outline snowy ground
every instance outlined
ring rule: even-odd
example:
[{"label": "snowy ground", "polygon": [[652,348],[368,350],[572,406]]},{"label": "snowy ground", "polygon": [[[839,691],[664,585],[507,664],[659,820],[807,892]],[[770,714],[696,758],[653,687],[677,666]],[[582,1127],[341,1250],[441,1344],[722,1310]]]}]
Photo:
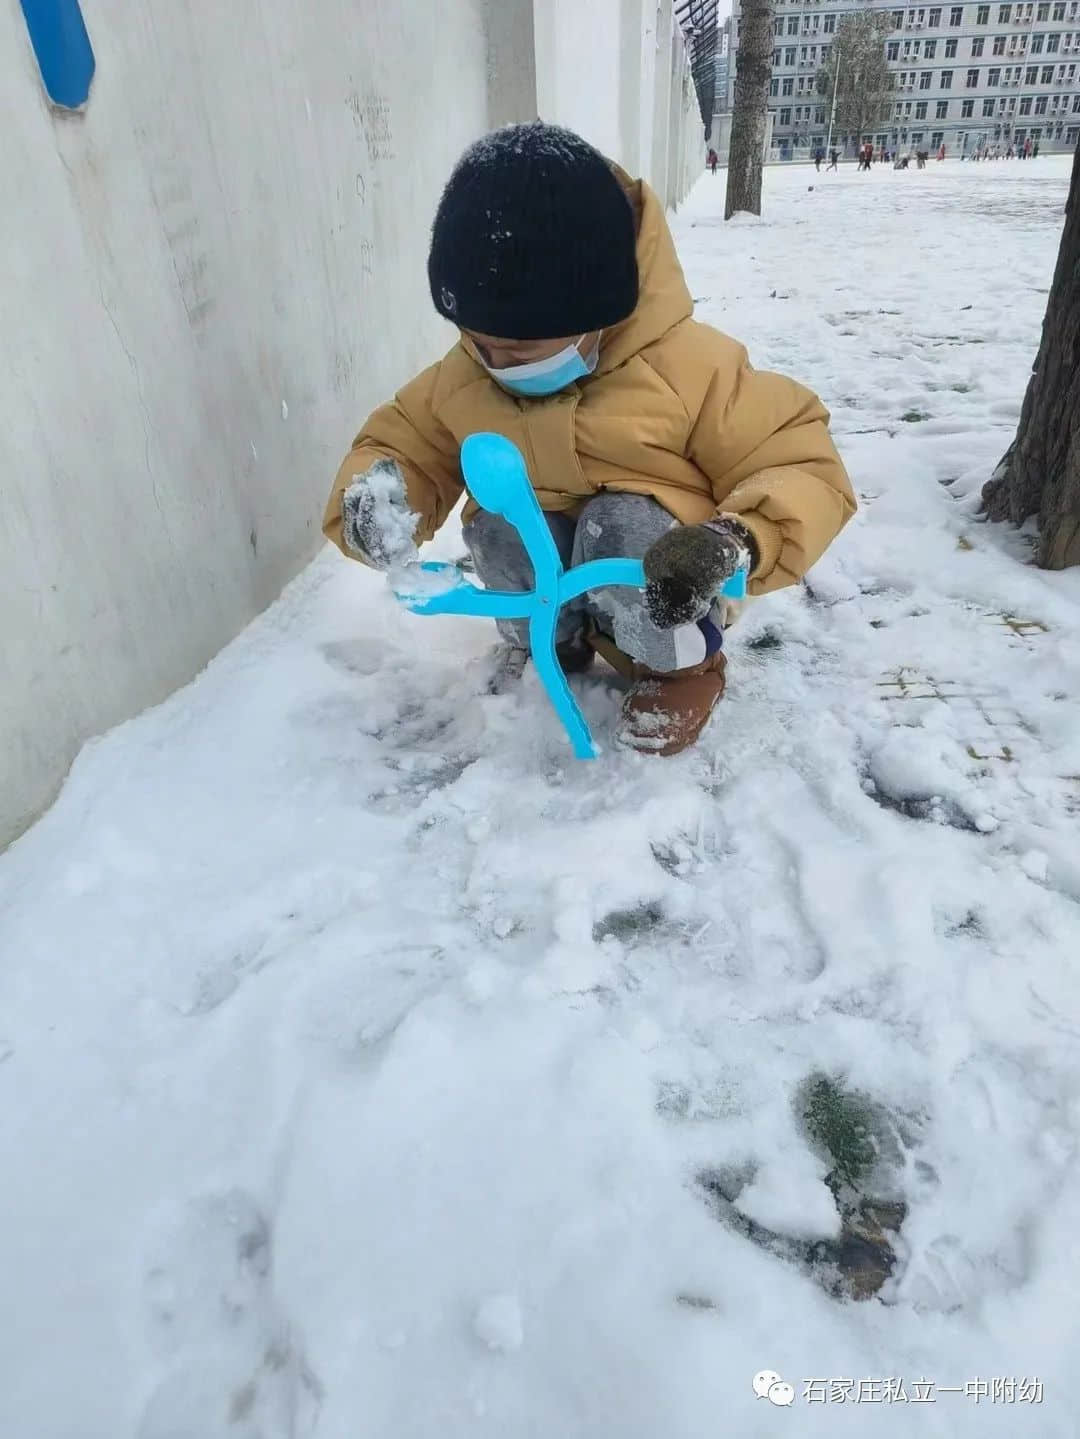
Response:
[{"label": "snowy ground", "polygon": [[[1027,538],[977,522],[977,491],[1014,431],[1062,224],[1066,160],[819,176],[804,168],[768,172],[765,221],[722,225],[723,177],[703,179],[676,224],[699,315],[747,341],[760,366],[789,370],[823,392],[863,504],[859,517],[804,587],[753,606],[733,636],[730,694],[697,752],[665,763],[622,753],[576,765],[530,673],[517,694],[483,695],[484,625],[399,614],[376,578],[329,552],[187,690],[87,748],[55,808],[0,860],[0,1266],[4,1287],[0,1420],[3,1439],[345,1439],[442,1435],[545,1436],[1076,1435],[1080,1181],[1080,573],[1046,575],[1026,566]],[[877,1300],[839,1301],[808,1271],[751,1242],[735,1214],[795,1240],[837,1234],[837,1211],[797,1115],[806,1083],[825,1073],[897,1115],[904,1141],[890,1180],[906,1205],[896,1273]],[[1043,1402],[997,1402],[923,1388],[1008,1377],[1042,1380]],[[877,1379],[874,1407],[807,1400],[807,1380]],[[753,1394],[751,1377],[768,1368],[794,1384],[796,1416]],[[617,692],[590,678],[582,700],[601,738],[615,715]],[[735,1197],[725,1219],[699,1176],[726,1175]],[[881,1403],[883,1380],[903,1380],[909,1403]]]}]

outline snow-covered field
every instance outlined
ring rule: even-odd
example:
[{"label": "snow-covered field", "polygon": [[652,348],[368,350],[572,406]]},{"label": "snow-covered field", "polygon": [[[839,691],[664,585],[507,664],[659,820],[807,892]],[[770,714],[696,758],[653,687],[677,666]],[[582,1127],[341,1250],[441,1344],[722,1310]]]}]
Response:
[{"label": "snow-covered field", "polygon": [[[328,552],[186,691],[86,748],[54,809],[0,860],[0,1434],[6,1439],[401,1439],[453,1435],[694,1439],[714,1435],[1077,1435],[1080,1251],[1080,572],[1046,575],[1026,565],[1028,538],[978,523],[978,489],[1012,436],[1035,348],[1063,218],[1066,160],[893,171],[769,171],[765,220],[722,225],[723,177],[703,179],[675,223],[699,315],[747,341],[759,366],[788,370],[824,394],[863,507],[807,586],[754,605],[731,636],[730,692],[698,751],[668,762],[618,752],[575,764],[530,671],[515,694],[484,694],[485,624],[397,612],[378,578]],[[893,1117],[874,1183],[905,1206],[893,1278],[866,1303],[834,1298],[808,1243],[840,1229],[823,1159],[800,1120],[807,1086],[823,1075]],[[602,739],[619,696],[599,675],[580,683],[585,709]],[[793,1414],[755,1394],[751,1378],[768,1369],[794,1386]],[[810,1381],[877,1380],[860,1391]]]}]

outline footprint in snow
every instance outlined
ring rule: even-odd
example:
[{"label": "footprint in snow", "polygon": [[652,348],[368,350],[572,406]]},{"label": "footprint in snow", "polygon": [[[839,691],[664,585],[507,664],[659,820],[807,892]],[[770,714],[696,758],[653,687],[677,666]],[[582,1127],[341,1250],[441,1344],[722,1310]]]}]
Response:
[{"label": "footprint in snow", "polygon": [[706,1202],[721,1222],[767,1252],[809,1274],[834,1298],[864,1300],[876,1296],[897,1273],[901,1246],[899,1239],[909,1206],[902,1185],[906,1153],[918,1143],[919,1119],[895,1113],[866,1096],[848,1090],[829,1076],[813,1075],[796,1098],[797,1118],[810,1148],[831,1165],[825,1179],[840,1218],[840,1232],[836,1238],[810,1239],[789,1235],[767,1227],[739,1209],[739,1199],[754,1179],[753,1164],[704,1169],[696,1179]]},{"label": "footprint in snow", "polygon": [[164,1371],[144,1407],[137,1431],[138,1439],[306,1439],[315,1432],[322,1398],[321,1385],[306,1361],[301,1344],[274,1300],[272,1278],[272,1229],[256,1202],[243,1190],[235,1189],[190,1199],[150,1243],[144,1285],[148,1340],[160,1357]]}]

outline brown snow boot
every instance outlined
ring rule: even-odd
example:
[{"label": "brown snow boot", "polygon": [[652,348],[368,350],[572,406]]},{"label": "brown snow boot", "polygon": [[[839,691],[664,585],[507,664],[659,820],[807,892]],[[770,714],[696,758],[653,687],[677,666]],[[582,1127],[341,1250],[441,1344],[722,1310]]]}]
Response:
[{"label": "brown snow boot", "polygon": [[721,650],[696,665],[667,673],[657,672],[636,664],[634,681],[623,700],[622,718],[617,737],[621,744],[640,751],[665,756],[678,754],[698,738],[725,689],[725,657]]}]

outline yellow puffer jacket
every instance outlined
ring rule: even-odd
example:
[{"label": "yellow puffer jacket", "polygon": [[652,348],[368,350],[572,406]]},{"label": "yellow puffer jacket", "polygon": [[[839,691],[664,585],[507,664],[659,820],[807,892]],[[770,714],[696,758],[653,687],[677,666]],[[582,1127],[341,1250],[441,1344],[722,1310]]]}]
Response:
[{"label": "yellow puffer jacket", "polygon": [[852,487],[828,433],[828,412],[814,394],[789,378],[752,369],[742,344],[692,319],[692,303],[662,208],[648,185],[621,176],[637,213],[640,299],[631,317],[603,333],[595,374],[546,399],[518,399],[498,387],[464,339],[369,418],[338,473],[324,519],[324,533],[348,554],[342,542],[342,495],[380,457],[394,458],[404,473],[410,507],[418,515],[417,542],[431,538],[462,494],[459,448],[470,432],[491,431],[505,435],[521,449],[542,508],[572,512],[601,489],[651,495],[684,524],[699,523],[721,512],[738,516],[756,540],[758,561],[748,589],[758,595],[797,581],[823,552],[856,509]]}]

